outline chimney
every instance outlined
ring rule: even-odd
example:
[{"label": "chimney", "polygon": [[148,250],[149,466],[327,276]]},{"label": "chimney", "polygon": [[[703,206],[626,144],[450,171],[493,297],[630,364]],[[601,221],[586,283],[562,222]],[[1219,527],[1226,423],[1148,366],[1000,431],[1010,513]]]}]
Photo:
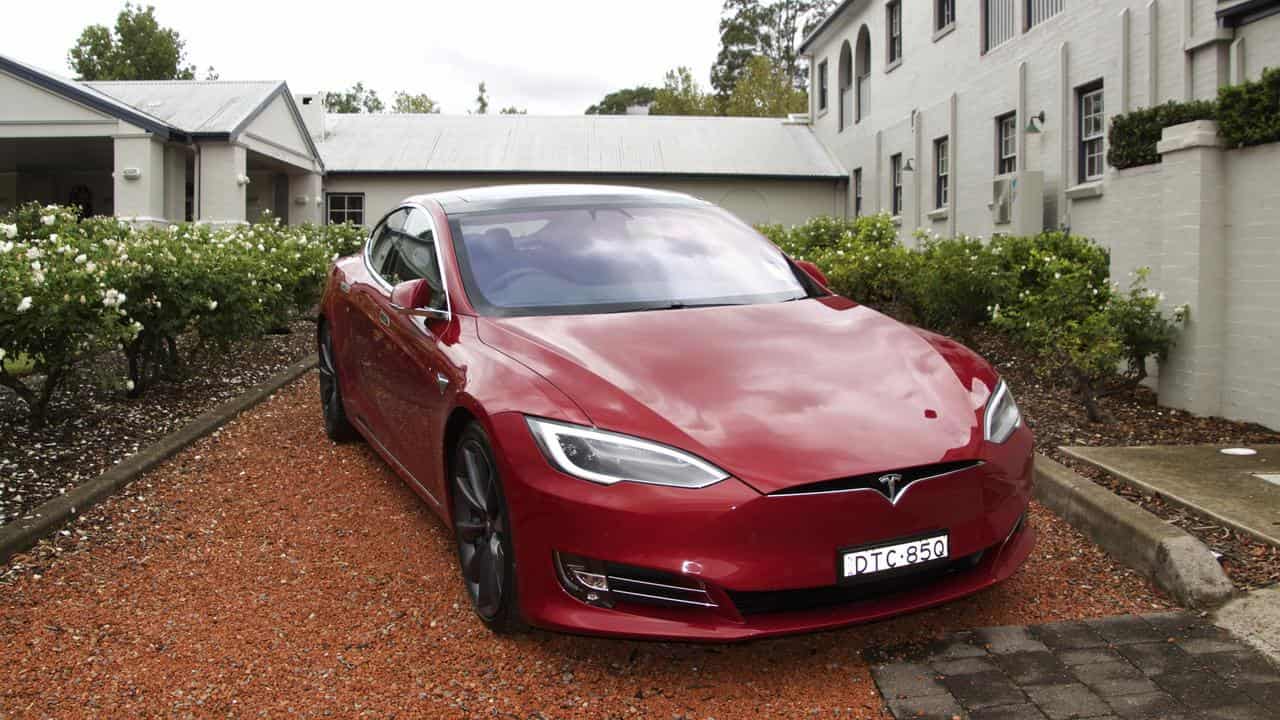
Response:
[{"label": "chimney", "polygon": [[324,139],[324,131],[325,112],[323,102],[323,96],[319,93],[305,93],[295,95],[295,100],[305,125],[314,140],[319,141]]}]

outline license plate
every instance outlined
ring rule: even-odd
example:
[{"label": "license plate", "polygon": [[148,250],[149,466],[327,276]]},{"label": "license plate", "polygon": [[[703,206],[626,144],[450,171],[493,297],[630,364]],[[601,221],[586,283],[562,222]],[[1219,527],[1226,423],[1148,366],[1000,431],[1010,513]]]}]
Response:
[{"label": "license plate", "polygon": [[841,565],[843,579],[851,579],[931,563],[949,558],[949,536],[946,532],[906,541],[896,541],[875,546],[843,551]]}]

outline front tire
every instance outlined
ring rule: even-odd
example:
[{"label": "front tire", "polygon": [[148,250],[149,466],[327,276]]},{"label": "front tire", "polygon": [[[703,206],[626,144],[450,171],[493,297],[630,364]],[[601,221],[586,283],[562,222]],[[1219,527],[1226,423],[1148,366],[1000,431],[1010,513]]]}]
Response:
[{"label": "front tire", "polygon": [[453,520],[461,573],[475,612],[489,629],[498,635],[522,631],[525,627],[518,608],[514,555],[508,510],[498,470],[487,435],[478,423],[472,422],[462,433],[454,449],[451,467]]},{"label": "front tire", "polygon": [[328,323],[322,320],[318,330],[318,345],[321,405],[326,434],[331,441],[339,443],[351,442],[358,438],[358,434],[346,415],[336,365],[336,359]]}]

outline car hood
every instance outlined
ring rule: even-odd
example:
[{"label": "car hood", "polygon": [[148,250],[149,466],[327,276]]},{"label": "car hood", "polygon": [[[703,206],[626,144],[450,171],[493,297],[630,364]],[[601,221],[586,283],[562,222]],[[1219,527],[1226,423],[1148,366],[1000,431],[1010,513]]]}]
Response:
[{"label": "car hood", "polygon": [[982,443],[982,409],[997,379],[988,364],[957,343],[898,322],[871,309],[837,297],[771,304],[593,315],[481,318],[479,334],[485,343],[535,370],[576,402],[597,427],[654,440],[689,451],[717,465],[763,493],[843,477],[977,457]]}]

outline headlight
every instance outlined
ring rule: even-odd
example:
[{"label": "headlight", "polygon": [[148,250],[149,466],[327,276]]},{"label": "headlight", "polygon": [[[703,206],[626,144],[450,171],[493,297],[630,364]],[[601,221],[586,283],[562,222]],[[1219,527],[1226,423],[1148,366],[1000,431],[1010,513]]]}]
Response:
[{"label": "headlight", "polygon": [[1011,392],[1005,382],[1001,379],[988,402],[985,414],[984,429],[985,440],[999,444],[1005,442],[1021,423],[1021,416]]},{"label": "headlight", "polygon": [[727,478],[728,474],[703,460],[665,445],[581,426],[565,424],[527,417],[528,426],[549,462],[563,472],[588,481],[609,485],[625,481],[686,488],[703,488]]}]

